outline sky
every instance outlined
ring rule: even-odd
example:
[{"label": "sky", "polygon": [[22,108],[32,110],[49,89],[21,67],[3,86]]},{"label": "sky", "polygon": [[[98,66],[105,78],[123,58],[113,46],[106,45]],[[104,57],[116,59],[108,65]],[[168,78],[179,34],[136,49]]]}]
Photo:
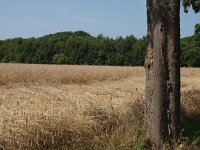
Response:
[{"label": "sky", "polygon": [[[115,38],[121,36],[126,36],[132,34],[138,38],[146,35],[147,26],[146,19],[146,0],[0,0],[0,39],[2,40],[10,38],[21,37],[25,38],[34,37],[39,37],[45,35],[63,31],[73,31],[82,30],[89,33],[94,36],[101,34],[111,37]],[[183,7],[181,10],[181,37],[191,36],[194,32],[194,27],[196,23],[200,23],[200,14],[195,14],[191,9],[188,14],[183,13]]]}]

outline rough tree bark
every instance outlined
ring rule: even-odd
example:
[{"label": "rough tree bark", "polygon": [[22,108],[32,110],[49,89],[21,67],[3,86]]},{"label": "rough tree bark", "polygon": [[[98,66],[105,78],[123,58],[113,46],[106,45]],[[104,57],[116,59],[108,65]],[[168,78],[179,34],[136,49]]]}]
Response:
[{"label": "rough tree bark", "polygon": [[180,16],[180,0],[147,0],[147,14],[148,36],[148,46],[147,55],[145,60],[146,80],[146,91],[144,119],[144,124],[146,128],[146,134],[150,137],[154,144],[154,149],[162,149],[163,146],[166,145],[172,146],[179,136],[180,128]]}]

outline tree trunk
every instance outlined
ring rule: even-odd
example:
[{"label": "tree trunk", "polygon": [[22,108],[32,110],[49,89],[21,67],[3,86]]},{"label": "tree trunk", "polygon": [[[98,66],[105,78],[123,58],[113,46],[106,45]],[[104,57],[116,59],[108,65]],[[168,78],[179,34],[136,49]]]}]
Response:
[{"label": "tree trunk", "polygon": [[154,149],[161,149],[165,145],[171,146],[175,143],[179,136],[180,126],[180,57],[180,4],[180,0],[147,0],[147,14],[148,36],[148,46],[147,55],[145,60],[146,78],[145,110],[144,115],[144,124],[146,128],[146,133],[151,139],[154,144]]}]

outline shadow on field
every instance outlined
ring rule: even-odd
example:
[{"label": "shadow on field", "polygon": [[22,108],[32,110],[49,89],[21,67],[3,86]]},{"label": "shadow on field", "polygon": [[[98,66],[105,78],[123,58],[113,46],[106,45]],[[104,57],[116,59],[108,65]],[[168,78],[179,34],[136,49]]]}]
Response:
[{"label": "shadow on field", "polygon": [[182,93],[182,117],[183,128],[182,135],[184,139],[183,140],[187,146],[188,145],[189,145],[188,149],[198,150],[200,147],[200,90],[194,89]]},{"label": "shadow on field", "polygon": [[191,138],[195,138],[200,137],[200,115],[197,115],[187,116],[188,115],[182,114],[185,115],[184,117],[183,124],[184,132],[183,130],[183,135],[186,136],[191,139]]}]

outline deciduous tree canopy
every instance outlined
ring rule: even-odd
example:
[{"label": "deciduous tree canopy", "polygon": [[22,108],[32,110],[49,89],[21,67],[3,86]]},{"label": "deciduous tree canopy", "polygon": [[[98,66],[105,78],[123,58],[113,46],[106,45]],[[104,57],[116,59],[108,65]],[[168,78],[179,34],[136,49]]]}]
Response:
[{"label": "deciduous tree canopy", "polygon": [[[147,42],[146,37],[139,39],[132,35],[125,37],[119,37],[115,39],[103,36],[102,34],[96,37],[92,36],[88,33],[81,31],[77,32],[62,32],[54,34],[47,35],[39,38],[32,38],[24,39],[20,38],[8,39],[0,42],[0,62],[32,63],[39,64],[77,64],[100,65],[125,65],[140,66],[144,64],[144,58],[146,54],[146,48]],[[197,34],[197,31],[199,31],[199,26],[196,26],[196,32],[193,36],[181,39],[182,58],[181,65],[184,66],[200,66],[199,61],[200,63],[200,52],[198,44],[200,40],[199,34]]]},{"label": "deciduous tree canopy", "polygon": [[195,12],[196,13],[200,11],[200,0],[182,0],[182,3],[184,7],[186,13],[187,11],[188,13],[188,7],[192,6],[192,7]]}]

